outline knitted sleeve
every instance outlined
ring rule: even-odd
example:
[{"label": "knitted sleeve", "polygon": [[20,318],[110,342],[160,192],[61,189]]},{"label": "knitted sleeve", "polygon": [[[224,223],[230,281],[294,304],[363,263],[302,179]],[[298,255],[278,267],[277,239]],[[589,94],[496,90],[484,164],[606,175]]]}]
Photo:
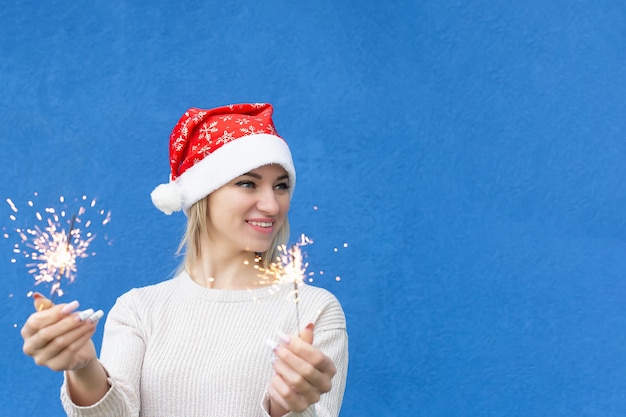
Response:
[{"label": "knitted sleeve", "polygon": [[61,398],[63,406],[68,417],[138,417],[140,408],[140,377],[145,347],[143,334],[133,301],[129,293],[119,298],[109,314],[106,321],[100,359],[109,376],[110,389],[100,401],[93,405],[84,407],[75,405],[69,396],[65,381],[61,390]]}]

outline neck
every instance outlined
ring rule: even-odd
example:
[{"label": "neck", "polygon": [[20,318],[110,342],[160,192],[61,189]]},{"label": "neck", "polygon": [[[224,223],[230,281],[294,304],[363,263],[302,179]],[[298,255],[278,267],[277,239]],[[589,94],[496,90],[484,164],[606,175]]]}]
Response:
[{"label": "neck", "polygon": [[255,253],[244,251],[237,253],[222,253],[218,250],[212,249],[208,250],[201,250],[196,262],[190,267],[189,273],[193,280],[197,283],[208,288],[234,290],[240,290],[253,288],[263,285],[262,280],[259,276],[259,272],[255,267]]}]

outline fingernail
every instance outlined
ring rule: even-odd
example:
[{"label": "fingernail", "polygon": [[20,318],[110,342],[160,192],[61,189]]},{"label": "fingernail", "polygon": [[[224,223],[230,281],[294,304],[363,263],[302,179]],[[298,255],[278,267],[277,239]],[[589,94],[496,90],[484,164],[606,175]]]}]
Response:
[{"label": "fingernail", "polygon": [[275,356],[272,356],[270,359],[271,364],[273,364],[279,359]]},{"label": "fingernail", "polygon": [[275,350],[278,344],[274,341],[270,339],[266,339],[266,343],[271,349],[273,351]]},{"label": "fingernail", "polygon": [[102,310],[98,310],[90,316],[88,318],[92,323],[96,323],[104,316],[104,312]]},{"label": "fingernail", "polygon": [[290,337],[281,331],[279,330],[277,333],[277,334],[279,338],[282,342],[283,344],[288,345],[290,342]]},{"label": "fingernail", "polygon": [[67,304],[61,309],[61,313],[66,315],[71,313],[78,308],[79,304],[79,302],[75,300]]},{"label": "fingernail", "polygon": [[309,330],[313,330],[314,328],[314,323],[308,323],[305,328]]},{"label": "fingernail", "polygon": [[88,309],[78,313],[78,318],[81,322],[86,320],[88,318],[93,314],[94,314],[94,310],[92,309]]}]

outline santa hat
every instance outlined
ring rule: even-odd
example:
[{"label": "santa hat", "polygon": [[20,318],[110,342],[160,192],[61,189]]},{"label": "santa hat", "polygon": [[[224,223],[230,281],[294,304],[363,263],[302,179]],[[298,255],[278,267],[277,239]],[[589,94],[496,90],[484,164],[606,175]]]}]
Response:
[{"label": "santa hat", "polygon": [[292,195],[297,177],[288,145],[277,133],[271,118],[273,110],[271,104],[259,103],[256,104],[237,104],[207,110],[191,108],[182,116],[172,131],[170,138],[170,165],[171,171],[169,183],[160,185],[152,191],[151,196],[154,205],[166,214],[183,209],[185,214],[193,204],[240,175],[267,164],[279,164],[288,172],[290,183],[289,191]]}]

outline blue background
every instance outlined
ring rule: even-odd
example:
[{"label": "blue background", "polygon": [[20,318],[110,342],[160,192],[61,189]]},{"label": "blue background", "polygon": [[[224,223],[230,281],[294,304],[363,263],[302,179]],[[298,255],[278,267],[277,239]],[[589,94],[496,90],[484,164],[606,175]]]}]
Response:
[{"label": "blue background", "polygon": [[[7,1],[0,11],[0,227],[10,231],[8,197],[21,206],[37,191],[40,204],[58,204],[58,195],[97,197],[98,206],[112,211],[112,221],[93,244],[99,254],[80,262],[78,280],[65,288],[64,302],[79,298],[83,306],[107,309],[128,289],[168,278],[180,259],[174,255],[184,222],[183,215],[165,217],[152,206],[148,193],[167,178],[167,138],[172,127],[188,106],[211,107],[234,102],[263,101],[274,103],[277,130],[290,142],[299,174],[292,209],[293,238],[304,232],[316,241],[308,250],[313,271],[325,270],[313,283],[330,289],[342,301],[349,324],[351,362],[342,416],[623,416],[626,405],[626,195],[626,3],[619,1],[365,1],[265,2],[73,1]],[[1,416],[63,415],[57,397],[62,375],[35,366],[21,351],[19,329],[33,308],[26,294],[35,288],[23,265],[11,263],[11,239],[0,239]]]}]

